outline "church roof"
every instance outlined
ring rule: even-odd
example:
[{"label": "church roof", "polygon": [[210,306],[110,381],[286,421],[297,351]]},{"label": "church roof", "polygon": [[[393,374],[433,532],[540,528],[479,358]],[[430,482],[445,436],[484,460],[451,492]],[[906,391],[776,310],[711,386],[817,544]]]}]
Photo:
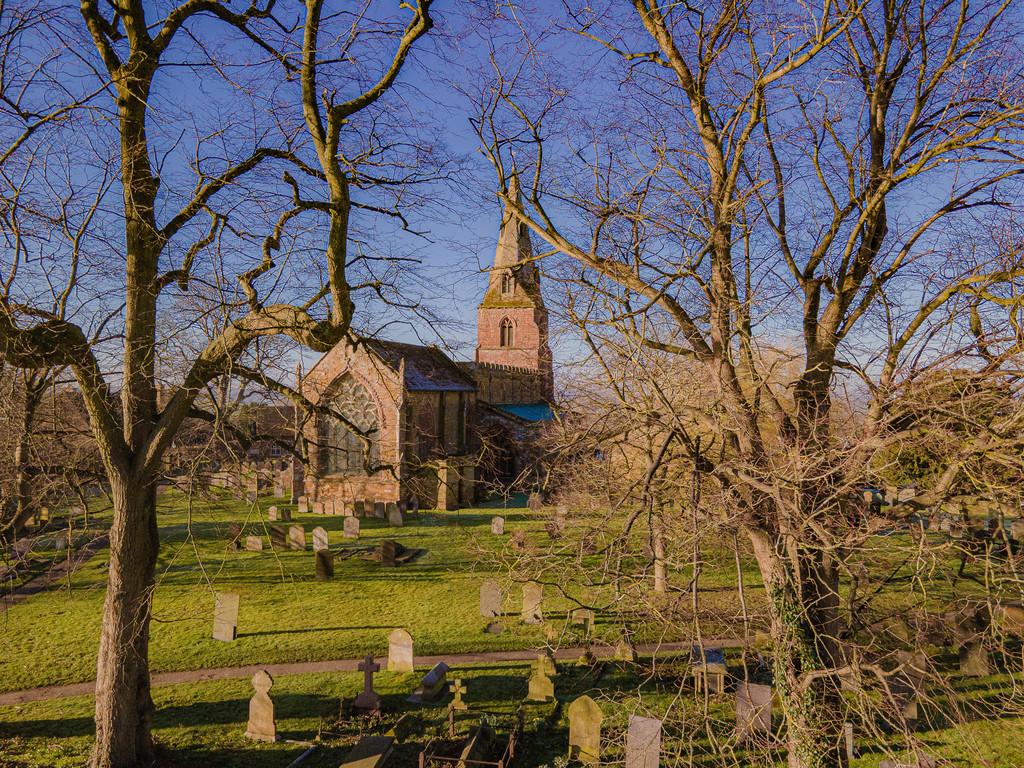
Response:
[{"label": "church roof", "polygon": [[365,345],[396,372],[400,371],[404,360],[404,387],[410,391],[476,391],[476,383],[461,368],[438,348],[383,340],[366,340]]},{"label": "church roof", "polygon": [[513,415],[525,421],[532,422],[537,422],[550,421],[554,419],[554,413],[549,403],[543,402],[538,403],[516,404],[495,404],[494,407],[499,410]]}]

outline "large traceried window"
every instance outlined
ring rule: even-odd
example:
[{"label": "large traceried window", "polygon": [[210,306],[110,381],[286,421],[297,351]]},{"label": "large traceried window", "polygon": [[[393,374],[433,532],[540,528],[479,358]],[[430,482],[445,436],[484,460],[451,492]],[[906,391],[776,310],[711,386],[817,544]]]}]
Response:
[{"label": "large traceried window", "polygon": [[[376,405],[366,388],[347,373],[337,384],[330,406],[364,433],[369,442],[369,462],[374,463],[378,460],[379,438],[379,423]],[[343,423],[327,416],[326,438],[327,450],[326,473],[365,474],[366,470],[367,448],[366,443]]]},{"label": "large traceried window", "polygon": [[512,320],[507,317],[501,320],[499,328],[500,338],[500,347],[510,347],[514,346],[514,328]]}]

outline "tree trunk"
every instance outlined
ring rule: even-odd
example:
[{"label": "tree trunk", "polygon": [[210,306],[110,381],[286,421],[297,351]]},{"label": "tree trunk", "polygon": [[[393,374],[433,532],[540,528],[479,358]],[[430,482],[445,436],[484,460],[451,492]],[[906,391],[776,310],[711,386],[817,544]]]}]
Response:
[{"label": "tree trunk", "polygon": [[155,514],[155,484],[151,478],[139,482],[127,477],[111,477],[114,507],[113,524],[110,533],[110,561],[97,668],[95,719],[96,723],[96,740],[92,760],[92,768],[134,768],[151,764],[153,756],[150,734],[154,709],[151,697],[148,661],[149,630],[158,538]]},{"label": "tree trunk", "polygon": [[843,739],[844,716],[839,676],[829,671],[837,667],[838,650],[837,633],[839,623],[838,572],[827,557],[816,551],[800,551],[795,558],[801,573],[793,574],[792,559],[786,555],[782,542],[762,533],[751,533],[755,554],[768,596],[772,641],[776,651],[773,656],[774,684],[781,700],[786,729],[789,768],[845,768],[847,763]]},{"label": "tree trunk", "polygon": [[667,593],[668,576],[667,571],[664,521],[660,515],[656,515],[652,523],[652,545],[654,564],[654,593],[663,594]]}]

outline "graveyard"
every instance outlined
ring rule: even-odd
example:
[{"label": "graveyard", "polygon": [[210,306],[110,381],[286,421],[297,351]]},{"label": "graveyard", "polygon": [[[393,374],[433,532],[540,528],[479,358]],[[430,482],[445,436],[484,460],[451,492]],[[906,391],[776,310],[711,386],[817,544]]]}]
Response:
[{"label": "graveyard", "polygon": [[[151,648],[160,765],[287,766],[362,766],[359,749],[369,750],[372,765],[454,765],[465,749],[496,765],[551,766],[568,757],[585,764],[672,765],[685,754],[687,765],[716,765],[726,753],[743,765],[781,765],[785,758],[767,735],[773,732],[770,680],[748,663],[756,648],[769,653],[765,639],[754,638],[747,649],[728,622],[704,624],[705,662],[694,656],[692,635],[638,620],[623,597],[594,584],[514,580],[510,564],[525,551],[585,565],[600,558],[593,546],[581,546],[589,514],[581,510],[566,516],[555,539],[550,528],[564,513],[549,507],[497,506],[447,512],[424,510],[393,516],[322,515],[278,497],[243,502],[219,491],[196,499],[168,489],[159,500],[161,544]],[[105,551],[101,544],[65,579],[7,607],[4,662],[0,670],[0,763],[15,768],[82,765],[92,738],[92,697],[70,690],[39,694],[39,700],[7,701],[25,689],[88,683],[94,677]],[[993,658],[981,676],[962,674],[955,645],[930,645],[931,662],[949,684],[932,688],[916,734],[937,754],[965,766],[982,756],[987,766],[1008,768],[1024,763],[1024,745],[1016,735],[1024,724],[1009,673],[1020,658]],[[702,583],[710,614],[735,601],[736,574],[725,547],[705,554],[716,567],[713,580]],[[857,725],[851,767],[884,766],[883,746],[898,749],[902,734],[867,731]],[[939,610],[953,595],[948,577],[960,564],[949,551],[928,577],[928,599]],[[660,744],[655,762],[631,763],[627,753],[644,728],[653,729]],[[990,706],[1005,698],[1000,717],[945,721],[943,707]],[[74,540],[99,542],[109,513],[98,503]],[[760,606],[758,571],[745,557],[743,577],[752,611]],[[892,566],[898,570],[913,537],[891,532]],[[410,559],[381,560],[388,541]],[[35,553],[58,562],[70,551],[56,548]],[[632,622],[633,633],[624,647],[620,630]],[[894,614],[907,593],[893,590]],[[686,584],[685,568],[671,577]]]}]

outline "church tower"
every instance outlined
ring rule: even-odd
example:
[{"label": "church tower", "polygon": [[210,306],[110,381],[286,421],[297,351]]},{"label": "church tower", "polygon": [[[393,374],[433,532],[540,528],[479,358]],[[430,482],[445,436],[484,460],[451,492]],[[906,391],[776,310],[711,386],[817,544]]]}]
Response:
[{"label": "church tower", "polygon": [[[505,210],[503,217],[493,267],[490,272],[488,288],[478,308],[478,342],[476,350],[476,363],[486,365],[501,365],[536,371],[541,375],[543,396],[550,398],[553,394],[553,379],[552,358],[548,338],[548,315],[542,299],[539,271],[534,260],[529,231],[525,224],[517,220],[511,211]],[[508,192],[519,200],[518,177],[512,176]]]}]

